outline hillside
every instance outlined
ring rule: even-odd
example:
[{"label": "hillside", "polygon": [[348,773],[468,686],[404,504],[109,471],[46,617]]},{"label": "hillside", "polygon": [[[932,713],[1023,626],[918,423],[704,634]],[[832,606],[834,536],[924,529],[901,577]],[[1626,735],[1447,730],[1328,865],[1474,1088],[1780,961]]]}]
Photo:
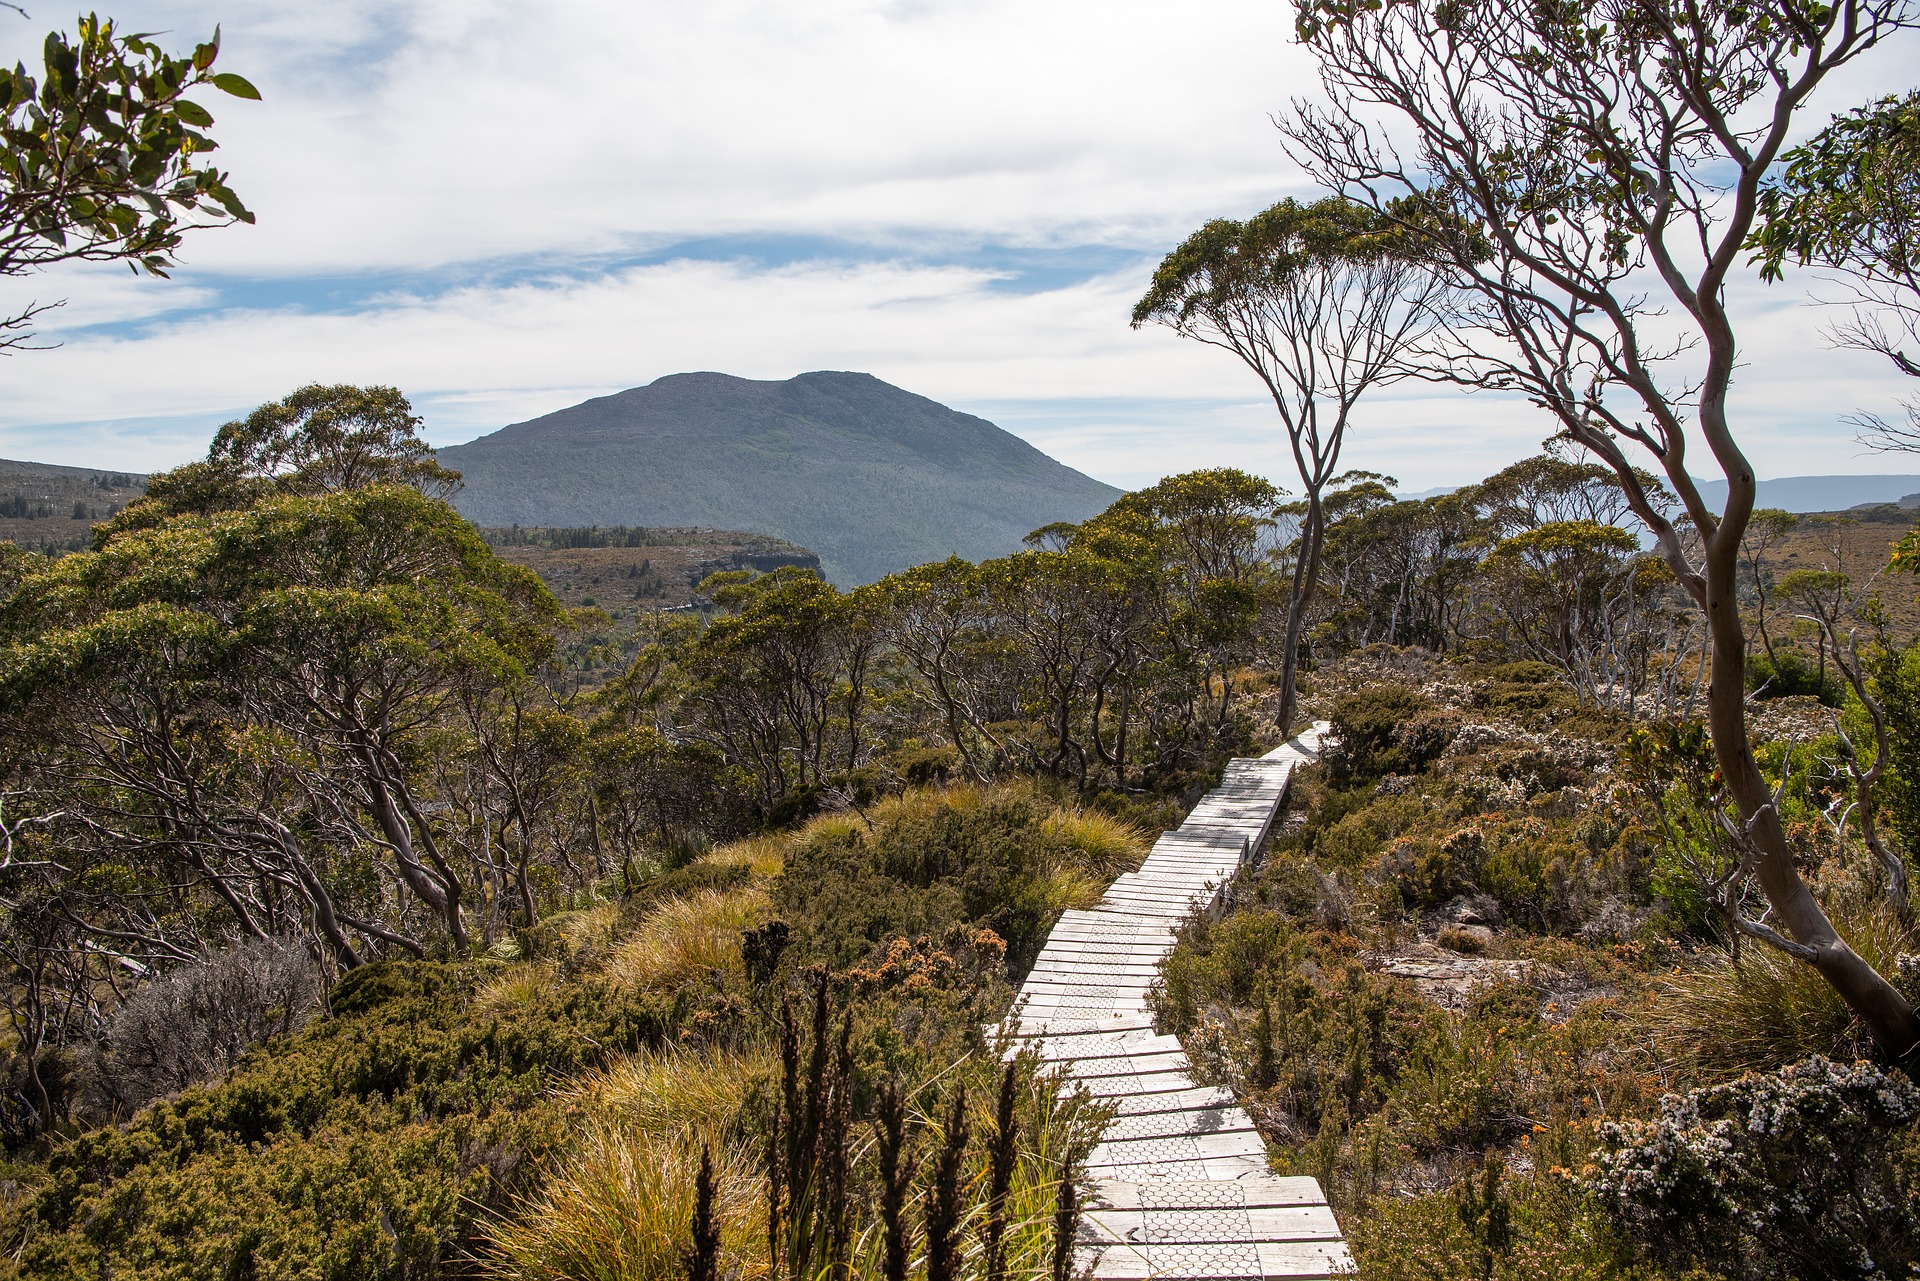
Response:
[{"label": "hillside", "polygon": [[90,544],[92,523],[106,519],[143,493],[144,477],[94,469],[0,459],[0,540],[9,540],[31,550],[43,552],[76,550]]},{"label": "hillside", "polygon": [[1121,492],[1067,467],[998,427],[860,373],[813,372],[781,382],[748,380],[717,373],[684,373],[565,409],[438,452],[441,462],[462,472],[466,486],[455,503],[475,524],[702,526],[763,531],[814,550],[828,578],[847,587],[954,553],[975,560],[1016,550],[1024,534],[1053,521],[1083,519],[1105,508]]},{"label": "hillside", "polygon": [[683,608],[696,601],[696,586],[711,573],[740,569],[768,570],[780,566],[819,567],[819,560],[807,550],[764,535],[722,530],[668,529],[531,529],[513,527],[481,529],[482,534],[502,559],[533,569],[567,607],[598,606],[617,619],[652,610]]}]

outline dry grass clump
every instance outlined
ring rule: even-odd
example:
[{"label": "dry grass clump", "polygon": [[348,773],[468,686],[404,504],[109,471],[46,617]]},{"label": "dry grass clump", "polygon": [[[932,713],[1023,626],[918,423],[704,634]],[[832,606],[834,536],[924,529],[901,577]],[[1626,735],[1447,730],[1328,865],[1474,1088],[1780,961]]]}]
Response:
[{"label": "dry grass clump", "polygon": [[1042,829],[1061,844],[1069,861],[1076,867],[1092,875],[1110,878],[1138,869],[1144,861],[1151,844],[1144,833],[1132,824],[1106,814],[1073,806],[1062,806],[1042,822]]},{"label": "dry grass clump", "polygon": [[668,989],[713,970],[730,973],[742,970],[741,933],[762,923],[769,914],[769,899],[764,886],[750,885],[732,890],[701,890],[685,897],[666,901],[643,918],[633,933],[613,946],[603,972],[610,980],[624,985]]},{"label": "dry grass clump", "polygon": [[767,1274],[760,1173],[744,1145],[740,1112],[754,1083],[774,1076],[773,1056],[766,1049],[704,1050],[667,1049],[619,1056],[575,1082],[566,1094],[587,1118],[573,1152],[551,1173],[538,1197],[522,1205],[512,1221],[496,1226],[492,1235],[502,1276],[580,1281],[642,1281],[681,1277],[694,1205],[695,1181],[703,1149],[711,1148],[715,1160],[716,1210],[722,1237],[722,1274],[735,1267],[743,1279]]},{"label": "dry grass clump", "polygon": [[709,1133],[730,1133],[736,1128],[742,1103],[756,1082],[771,1079],[776,1067],[772,1055],[764,1049],[747,1048],[727,1050],[708,1047],[688,1050],[676,1049],[620,1056],[577,1082],[569,1092],[588,1112],[631,1129],[651,1134],[666,1134],[688,1125]]},{"label": "dry grass clump", "polygon": [[710,1147],[714,1158],[715,1219],[721,1233],[721,1274],[750,1278],[767,1276],[760,1178],[749,1155],[722,1142],[715,1133],[690,1127],[653,1134],[602,1118],[584,1126],[576,1153],[548,1179],[540,1195],[493,1230],[497,1275],[543,1281],[665,1281],[682,1278],[702,1151]]},{"label": "dry grass clump", "polygon": [[[876,828],[929,818],[944,810],[972,815],[984,810],[995,797],[1012,791],[1029,792],[1017,784],[986,788],[973,783],[958,783],[940,787],[917,787],[884,798],[867,808],[866,815]],[[865,821],[857,815],[847,813],[826,815],[808,825],[807,832],[812,835],[828,829],[821,826],[837,820],[851,823],[860,830],[865,831]]]},{"label": "dry grass clump", "polygon": [[559,979],[559,968],[553,960],[511,963],[497,976],[480,985],[475,991],[473,1005],[476,1010],[491,1013],[530,1008],[550,997]]},{"label": "dry grass clump", "polygon": [[763,833],[738,840],[717,848],[696,861],[701,863],[721,867],[744,867],[753,879],[763,879],[777,875],[784,867],[784,850],[789,837],[783,834],[767,834]]},{"label": "dry grass clump", "polygon": [[618,900],[608,900],[591,907],[550,917],[547,923],[560,934],[570,949],[576,952],[597,952],[603,950],[613,942],[619,922],[620,906]]},{"label": "dry grass clump", "polygon": [[1045,817],[1040,825],[1049,847],[1040,869],[1045,901],[1052,910],[1085,909],[1097,906],[1114,877],[1140,868],[1151,845],[1144,834],[1134,825],[1101,812],[1063,805]]},{"label": "dry grass clump", "polygon": [[1042,880],[1041,898],[1047,909],[1053,911],[1088,910],[1098,906],[1103,899],[1109,880],[1072,867],[1055,867],[1046,872]]},{"label": "dry grass clump", "polygon": [[[1871,1041],[1833,990],[1811,966],[1754,940],[1742,944],[1737,963],[1723,951],[1702,965],[1676,972],[1660,983],[1643,1017],[1659,1054],[1715,1072],[1771,1071],[1784,1064],[1818,1053],[1844,1062],[1872,1055]],[[1896,974],[1899,955],[1920,950],[1920,942],[1890,911],[1874,907],[1836,925],[1851,947],[1882,974]]]}]

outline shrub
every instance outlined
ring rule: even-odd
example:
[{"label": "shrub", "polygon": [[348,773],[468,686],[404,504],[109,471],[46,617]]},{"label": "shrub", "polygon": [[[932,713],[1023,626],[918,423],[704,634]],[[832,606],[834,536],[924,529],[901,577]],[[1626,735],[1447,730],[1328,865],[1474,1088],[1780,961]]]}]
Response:
[{"label": "shrub", "polygon": [[1578,700],[1573,690],[1556,670],[1547,664],[1529,660],[1493,665],[1482,670],[1483,680],[1475,686],[1472,702],[1475,708],[1532,727],[1542,727],[1556,722],[1575,709]]},{"label": "shrub", "polygon": [[109,1029],[99,1081],[101,1089],[127,1114],[152,1100],[222,1074],[239,1063],[242,1053],[272,1036],[298,1030],[318,1011],[321,984],[317,969],[305,949],[287,940],[259,939],[242,943],[199,964],[184,966],[138,989],[118,1011]]},{"label": "shrub", "polygon": [[1796,650],[1780,649],[1771,658],[1765,653],[1757,654],[1748,660],[1746,671],[1747,688],[1758,698],[1767,699],[1797,696],[1812,696],[1828,707],[1841,707],[1845,700],[1845,688],[1837,671],[1830,666],[1824,676],[1814,662]]},{"label": "shrub", "polygon": [[[1362,1274],[1369,1281],[1433,1281],[1437,1278],[1486,1278],[1490,1281],[1656,1281],[1645,1270],[1634,1267],[1632,1243],[1623,1239],[1591,1201],[1551,1181],[1504,1180],[1493,1189],[1506,1220],[1500,1240],[1488,1241],[1488,1214],[1476,1214],[1457,1190],[1383,1199],[1373,1204],[1367,1213],[1342,1220]],[[1709,1281],[1705,1275],[1692,1275],[1683,1281]]]},{"label": "shrub", "polygon": [[1030,965],[1060,909],[1082,903],[1119,869],[1136,864],[1146,844],[1132,826],[1098,814],[1053,805],[1029,789],[1015,786],[965,787],[912,792],[878,803],[865,819],[839,814],[812,821],[789,843],[783,872],[773,883],[774,906],[791,925],[796,953],[844,971],[891,938],[942,938],[956,926],[987,927],[1006,942],[1008,964],[1016,973]]},{"label": "shrub", "polygon": [[[1353,780],[1375,778],[1388,773],[1405,773],[1417,767],[1398,739],[1403,724],[1432,709],[1432,705],[1421,693],[1402,685],[1382,684],[1338,700],[1329,717],[1334,742],[1323,758],[1336,785],[1344,785]],[[1422,733],[1422,742],[1431,736]]]},{"label": "shrub", "polygon": [[1818,1055],[1772,1073],[1665,1098],[1655,1120],[1602,1126],[1603,1153],[1589,1185],[1622,1224],[1665,1261],[1710,1264],[1752,1278],[1875,1278],[1904,1275],[1920,1256],[1920,1087],[1865,1063],[1844,1067]]},{"label": "shrub", "polygon": [[483,1009],[471,1000],[477,983],[500,973],[500,965],[387,962],[354,969],[334,987],[333,1016],[252,1050],[224,1079],[147,1107],[128,1124],[84,1133],[55,1148],[30,1197],[0,1225],[21,1275],[178,1277],[273,1275],[326,1277],[346,1281],[449,1275],[479,1248],[479,1227],[529,1190],[530,1178],[567,1142],[568,1108],[551,1087],[609,1055],[659,1041],[673,1025],[674,1001],[581,981],[555,983],[544,1002],[512,1008]]}]

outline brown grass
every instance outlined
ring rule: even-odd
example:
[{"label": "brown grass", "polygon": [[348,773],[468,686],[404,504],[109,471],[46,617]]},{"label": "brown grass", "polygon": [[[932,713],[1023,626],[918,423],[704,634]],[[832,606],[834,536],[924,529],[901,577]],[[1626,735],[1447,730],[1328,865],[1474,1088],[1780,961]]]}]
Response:
[{"label": "brown grass", "polygon": [[694,1206],[695,1182],[703,1149],[711,1147],[715,1168],[715,1218],[721,1234],[721,1273],[746,1278],[765,1277],[767,1265],[758,1173],[748,1155],[724,1144],[715,1133],[690,1127],[661,1135],[598,1119],[585,1127],[573,1156],[549,1178],[541,1193],[493,1231],[496,1275],[542,1281],[668,1281],[685,1276],[683,1263]]},{"label": "brown grass", "polygon": [[[1809,965],[1756,941],[1743,942],[1738,963],[1726,952],[1717,952],[1700,965],[1677,971],[1658,985],[1643,1017],[1651,1043],[1661,1057],[1694,1064],[1711,1072],[1767,1071],[1815,1053],[1846,1061],[1872,1054],[1871,1042],[1832,988]],[[1835,925],[1852,948],[1884,975],[1894,975],[1899,954],[1920,949],[1920,941],[1888,910],[1873,907]]]},{"label": "brown grass", "polygon": [[763,886],[751,885],[730,891],[704,890],[661,904],[642,920],[633,933],[612,947],[603,973],[615,982],[636,987],[669,989],[714,969],[729,973],[742,970],[741,933],[762,923],[769,914],[768,894]]}]

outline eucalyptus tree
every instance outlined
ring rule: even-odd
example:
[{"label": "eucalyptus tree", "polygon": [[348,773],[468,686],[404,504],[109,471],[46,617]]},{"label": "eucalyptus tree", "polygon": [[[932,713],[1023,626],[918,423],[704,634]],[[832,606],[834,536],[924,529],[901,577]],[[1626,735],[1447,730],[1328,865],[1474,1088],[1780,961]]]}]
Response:
[{"label": "eucalyptus tree", "polygon": [[[1506,537],[1544,524],[1583,521],[1604,525],[1619,525],[1632,517],[1627,495],[1610,468],[1595,461],[1576,461],[1544,452],[1511,464],[1475,486],[1477,499],[1499,536]],[[1653,502],[1671,502],[1655,477],[1642,471],[1639,480]]]},{"label": "eucalyptus tree", "polygon": [[[44,42],[41,76],[30,75],[23,63],[0,71],[0,278],[26,275],[66,261],[118,262],[163,277],[188,231],[254,220],[221,171],[203,160],[218,145],[207,132],[214,117],[189,94],[202,89],[257,100],[259,92],[241,75],[212,69],[221,49],[218,31],[186,57],[174,57],[143,35],[123,35],[112,20],[90,15],[80,18],[76,34],[51,33]],[[32,345],[31,322],[54,304],[35,304],[0,320],[0,353]]]},{"label": "eucalyptus tree", "polygon": [[270,481],[279,491],[305,494],[334,492],[380,484],[407,484],[432,497],[447,498],[459,488],[459,473],[441,467],[417,432],[422,421],[396,387],[311,384],[220,428],[208,450],[207,466],[218,472]]},{"label": "eucalyptus tree", "polygon": [[1615,525],[1583,519],[1544,523],[1499,542],[1480,567],[1487,610],[1498,621],[1497,632],[1515,651],[1560,670],[1582,701],[1628,710],[1644,673],[1646,653],[1640,626],[1647,596],[1658,591],[1666,575],[1643,562],[1635,536]]},{"label": "eucalyptus tree", "polygon": [[1283,733],[1291,728],[1297,705],[1297,661],[1311,601],[1317,586],[1325,534],[1324,491],[1335,475],[1354,406],[1366,391],[1407,374],[1407,359],[1436,331],[1445,285],[1414,253],[1418,243],[1400,233],[1393,221],[1356,201],[1332,196],[1304,206],[1288,198],[1245,222],[1221,219],[1207,223],[1165,258],[1132,314],[1132,324],[1162,323],[1181,335],[1231,352],[1253,371],[1267,390],[1285,426],[1304,495],[1305,509],[1284,630],[1278,715]]},{"label": "eucalyptus tree", "polygon": [[[995,760],[1006,755],[1006,746],[992,725],[999,717],[988,665],[981,663],[991,645],[992,612],[979,568],[957,556],[904,570],[862,590],[881,638],[912,670],[919,680],[906,682],[905,693],[930,707],[970,775],[984,783],[992,777]],[[1064,525],[1037,532],[1066,539],[1078,528]]]},{"label": "eucalyptus tree", "polygon": [[980,564],[982,590],[993,612],[999,661],[1021,714],[1039,727],[1034,739],[1009,746],[1024,753],[1031,768],[1085,781],[1093,759],[1086,736],[1096,676],[1104,664],[1097,619],[1102,603],[1124,592],[1128,575],[1124,564],[1069,547],[1061,551],[1028,551]]},{"label": "eucalyptus tree", "polygon": [[[1383,6],[1340,0],[1304,0],[1297,30],[1318,57],[1323,101],[1298,103],[1284,127],[1294,154],[1326,188],[1364,203],[1424,243],[1466,294],[1454,331],[1462,345],[1449,372],[1468,384],[1518,391],[1553,414],[1564,436],[1609,467],[1709,630],[1712,679],[1706,710],[1721,790],[1723,833],[1745,885],[1757,885],[1768,907],[1759,919],[1726,897],[1730,925],[1813,965],[1891,1056],[1908,1060],[1920,1044],[1920,1017],[1899,990],[1847,945],[1794,865],[1771,782],[1762,774],[1749,741],[1743,673],[1747,648],[1739,601],[1739,549],[1754,507],[1755,481],[1731,398],[1742,317],[1729,284],[1759,219],[1764,188],[1812,94],[1857,55],[1913,25],[1910,0],[1716,0],[1683,6],[1662,0],[1577,0],[1517,7],[1488,0],[1419,0]],[[1701,443],[1728,486],[1716,511],[1694,479],[1693,444]],[[1633,464],[1649,458],[1679,501],[1679,514],[1663,512]]]},{"label": "eucalyptus tree", "polygon": [[[312,497],[273,497],[240,512],[180,515],[107,533],[100,549],[60,559],[25,577],[4,607],[0,705],[18,754],[11,763],[49,817],[49,849],[61,850],[71,885],[115,885],[91,900],[85,923],[100,947],[148,966],[189,960],[224,938],[312,932],[344,967],[364,959],[359,943],[423,952],[434,934],[467,946],[467,888],[417,768],[423,741],[457,715],[457,696],[478,680],[508,686],[548,654],[562,611],[530,572],[498,561],[458,513],[408,487],[380,486]],[[425,908],[428,920],[414,923],[409,901]]]},{"label": "eucalyptus tree", "polygon": [[[1167,596],[1158,645],[1169,659],[1188,653],[1199,659],[1198,688],[1220,691],[1209,729],[1216,734],[1225,727],[1233,697],[1236,670],[1248,661],[1270,593],[1270,569],[1276,524],[1272,513],[1282,493],[1269,481],[1229,467],[1182,473],[1120,498],[1103,514],[1085,523],[1069,547],[1138,566],[1126,594],[1129,604],[1143,603],[1154,595]],[[1140,650],[1137,626],[1121,632],[1128,650]]]},{"label": "eucalyptus tree", "polygon": [[1487,524],[1478,507],[1476,487],[1424,500],[1397,500],[1377,481],[1364,481],[1329,495],[1329,534],[1324,554],[1330,587],[1314,614],[1329,639],[1356,646],[1378,641],[1395,645],[1415,644],[1443,652],[1461,640],[1461,629],[1487,537]]},{"label": "eucalyptus tree", "polygon": [[[685,731],[723,751],[727,760],[752,772],[761,804],[768,807],[795,790],[821,786],[833,775],[856,767],[868,746],[863,727],[875,633],[866,612],[811,570],[782,567],[761,575],[743,570],[712,574],[700,587],[728,612],[703,626],[693,622],[665,634],[660,647],[686,683],[677,692]],[[657,660],[650,647],[635,663],[643,669]]]}]

